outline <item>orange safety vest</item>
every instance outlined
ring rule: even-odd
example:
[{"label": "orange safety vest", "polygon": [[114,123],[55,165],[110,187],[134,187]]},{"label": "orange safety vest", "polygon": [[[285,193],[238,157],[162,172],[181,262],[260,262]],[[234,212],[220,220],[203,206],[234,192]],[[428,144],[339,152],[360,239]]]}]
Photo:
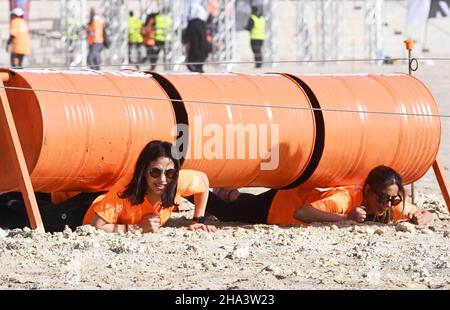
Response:
[{"label": "orange safety vest", "polygon": [[89,25],[87,34],[88,44],[91,45],[96,43],[103,44],[104,40],[103,33],[104,28],[104,24],[101,18],[96,16]]},{"label": "orange safety vest", "polygon": [[11,53],[16,54],[22,54],[26,55],[30,53],[30,40],[28,28],[27,24],[23,18],[16,17],[11,20],[10,25],[10,35],[13,37]]}]

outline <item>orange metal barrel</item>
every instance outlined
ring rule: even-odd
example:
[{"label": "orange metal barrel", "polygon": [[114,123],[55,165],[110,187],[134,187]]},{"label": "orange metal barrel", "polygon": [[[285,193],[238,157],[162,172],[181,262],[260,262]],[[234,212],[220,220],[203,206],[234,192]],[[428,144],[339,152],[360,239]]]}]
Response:
[{"label": "orange metal barrel", "polygon": [[[439,117],[426,115],[438,115],[437,104],[428,89],[417,79],[405,74],[392,74],[390,75],[320,75],[316,76],[300,75],[294,76],[306,85],[305,89],[310,95],[310,99],[317,102],[323,110],[324,127],[323,150],[319,162],[312,175],[302,186],[307,187],[324,187],[362,183],[370,170],[378,165],[387,165],[398,171],[402,176],[405,183],[416,181],[425,174],[432,164],[438,152],[441,134],[441,125]],[[400,115],[398,113],[425,114],[424,116]],[[350,112],[356,110],[370,113],[360,113]]]},{"label": "orange metal barrel", "polygon": [[[184,137],[187,157],[183,167],[203,171],[209,175],[211,186],[218,187],[262,186],[277,188],[301,184],[305,187],[325,187],[361,183],[371,169],[380,164],[388,165],[399,171],[407,183],[418,180],[434,162],[440,143],[440,121],[439,117],[403,115],[398,113],[438,114],[437,106],[431,94],[419,80],[404,74],[384,75],[321,75],[257,74],[175,74],[153,75],[129,71],[107,72],[83,71],[27,70],[9,71],[11,77],[5,86],[31,89],[27,90],[6,89],[35,191],[88,191],[105,190],[119,178],[132,173],[137,155],[145,144],[152,139],[175,141],[173,128],[176,123],[187,125]],[[9,164],[5,137],[0,135],[0,191],[14,191],[19,187]],[[126,98],[122,96],[155,98],[151,99]],[[323,108],[313,112],[311,108]]]},{"label": "orange metal barrel", "polygon": [[[64,191],[77,190],[90,191],[105,190],[119,178],[130,174],[133,170],[137,156],[148,141],[154,139],[174,141],[171,131],[176,122],[174,113],[168,96],[158,83],[148,74],[129,71],[104,72],[88,71],[26,70],[10,71],[11,78],[4,86],[26,88],[31,90],[19,90],[7,89],[7,94],[24,152],[28,168],[35,191]],[[11,171],[8,158],[9,154],[3,151],[0,155],[0,191],[12,191],[18,188],[16,177]],[[125,98],[120,96],[130,96],[159,98],[164,100]],[[5,138],[0,135],[0,145],[5,151]]]},{"label": "orange metal barrel", "polygon": [[[189,126],[187,156],[183,168],[202,170],[209,175],[211,187],[224,187],[261,186],[277,188],[289,185],[298,179],[306,169],[313,153],[315,134],[315,121],[309,100],[301,87],[290,79],[281,75],[271,74],[197,74],[164,74],[159,77],[165,85],[168,81],[173,88],[172,94],[177,94],[183,101],[174,103],[176,111],[178,107],[186,110]],[[243,154],[238,150],[242,147],[246,148]],[[263,160],[269,152],[271,159]]]}]

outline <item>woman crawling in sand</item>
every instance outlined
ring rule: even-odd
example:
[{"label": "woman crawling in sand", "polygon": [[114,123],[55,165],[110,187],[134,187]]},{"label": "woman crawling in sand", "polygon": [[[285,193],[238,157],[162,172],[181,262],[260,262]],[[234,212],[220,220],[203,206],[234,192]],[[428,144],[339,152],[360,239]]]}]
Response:
[{"label": "woman crawling in sand", "polygon": [[358,222],[371,221],[386,223],[408,220],[415,224],[427,224],[433,220],[433,214],[406,203],[404,186],[400,175],[390,167],[378,166],[371,171],[362,187],[356,186],[336,187],[326,191],[298,189],[282,190],[270,190],[258,195],[243,193],[233,190],[217,189],[209,195],[206,211],[222,221],[238,221],[248,223],[253,223],[285,225],[298,225],[313,222],[336,222],[350,220]]},{"label": "woman crawling in sand", "polygon": [[[193,222],[187,229],[192,230],[202,230],[210,232],[217,231],[213,225],[204,225],[204,214],[209,192],[209,184],[207,176],[202,172],[191,170],[180,170],[180,162],[172,155],[172,143],[154,140],[148,143],[139,155],[131,181],[119,180],[106,194],[100,193],[81,193],[60,204],[40,204],[39,207],[45,229],[50,232],[62,231],[66,225],[73,229],[84,224],[90,224],[97,228],[106,232],[156,232],[170,217],[172,212],[179,205],[182,196],[192,196],[195,203]],[[22,228],[29,225],[22,200],[10,200],[0,206],[0,226],[11,228]]]}]

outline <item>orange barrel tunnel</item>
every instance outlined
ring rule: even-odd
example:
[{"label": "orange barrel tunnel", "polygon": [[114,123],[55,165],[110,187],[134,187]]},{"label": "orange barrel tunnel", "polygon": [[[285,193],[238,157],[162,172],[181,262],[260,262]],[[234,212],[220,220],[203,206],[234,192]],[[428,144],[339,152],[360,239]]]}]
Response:
[{"label": "orange barrel tunnel", "polygon": [[[400,172],[406,182],[412,182],[421,177],[431,165],[438,151],[440,140],[440,118],[431,115],[438,114],[436,103],[427,88],[418,80],[407,75],[319,75],[315,76],[283,74],[164,74],[123,71],[100,72],[92,71],[20,70],[5,70],[11,75],[6,89],[32,181],[35,191],[105,190],[118,179],[132,172],[137,155],[149,140],[158,139],[175,142],[185,155],[184,168],[201,170],[209,176],[212,187],[262,186],[276,188],[291,187],[299,185],[306,187],[323,187],[361,183],[370,169],[380,164],[389,165]],[[17,181],[8,164],[8,152],[0,154],[0,191],[17,190]],[[6,150],[4,137],[0,136],[0,146]],[[173,132],[176,124],[179,132]]]},{"label": "orange barrel tunnel", "polygon": [[174,103],[175,110],[183,110],[178,114],[186,116],[181,122],[187,125],[183,133],[185,161],[183,167],[206,172],[213,187],[230,187],[261,186],[279,188],[297,184],[306,171],[313,156],[316,132],[316,127],[314,113],[308,97],[298,83],[282,75],[274,74],[199,74],[195,73],[179,74],[159,74],[153,73],[155,77],[172,97],[178,99]]},{"label": "orange barrel tunnel", "polygon": [[[7,95],[19,136],[34,190],[45,192],[74,190],[93,191],[105,190],[123,176],[132,173],[138,154],[149,140],[156,139],[171,141],[176,140],[170,133],[176,122],[171,103],[166,93],[156,81],[148,74],[130,71],[112,72],[39,70],[2,70],[9,73],[10,79],[5,83]],[[8,160],[12,154],[7,149],[4,135],[0,131],[0,145],[3,151],[0,156],[0,191],[18,191],[17,177],[13,172]],[[159,98],[158,100],[146,99],[137,99],[137,97]]]},{"label": "orange barrel tunnel", "polygon": [[318,105],[321,109],[324,127],[318,129],[316,140],[322,150],[319,158],[315,158],[314,168],[309,168],[313,172],[301,187],[327,187],[339,185],[349,185],[362,183],[371,169],[379,165],[387,165],[399,172],[405,184],[420,179],[432,165],[438,153],[441,136],[441,125],[437,105],[432,95],[423,83],[417,79],[405,74],[370,75],[296,75],[284,74],[299,83],[308,95],[312,103]]}]

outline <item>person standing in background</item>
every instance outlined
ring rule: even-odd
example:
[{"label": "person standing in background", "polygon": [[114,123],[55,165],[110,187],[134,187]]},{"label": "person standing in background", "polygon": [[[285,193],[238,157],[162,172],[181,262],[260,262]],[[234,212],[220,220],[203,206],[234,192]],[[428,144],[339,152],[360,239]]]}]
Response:
[{"label": "person standing in background", "polygon": [[[143,41],[143,37],[141,33],[142,21],[134,16],[134,12],[130,10],[129,14],[128,27],[128,60],[130,64],[138,64],[141,59],[141,48]],[[135,57],[132,57],[134,50],[135,52]]]},{"label": "person standing in background", "polygon": [[157,13],[152,13],[147,15],[145,22],[141,29],[142,37],[143,35],[143,43],[146,49],[146,59],[148,59],[151,65],[150,70],[154,70],[156,66],[158,55],[155,50],[155,35],[156,31],[155,26],[155,20]]},{"label": "person standing in background", "polygon": [[262,53],[262,47],[264,42],[265,36],[265,18],[262,12],[262,7],[254,6],[252,8],[252,14],[249,20],[248,24],[245,29],[249,30],[250,32],[251,46],[255,61],[255,68],[262,68],[262,62],[263,58]]},{"label": "person standing in background", "polygon": [[183,30],[182,41],[186,48],[187,52],[186,59],[188,71],[203,73],[203,64],[207,57],[209,52],[209,45],[207,39],[206,28],[206,24],[209,14],[209,0],[185,0],[185,10],[182,19],[182,24]]},{"label": "person standing in background", "polygon": [[209,0],[209,9],[208,7],[209,15],[206,24],[206,34],[208,45],[208,52],[211,53],[213,52],[214,46],[216,43],[214,41],[214,37],[217,33],[218,29],[218,23],[217,18],[219,14],[219,1],[217,0]]},{"label": "person standing in background", "polygon": [[[151,53],[148,55],[151,65],[149,70],[155,70],[160,51],[164,49],[164,56],[166,52],[165,48],[166,42],[172,41],[172,17],[166,13],[166,7],[163,7],[161,11],[155,14],[154,19],[154,42],[153,48],[146,50]],[[146,25],[148,24],[149,20],[147,20]]]},{"label": "person standing in background", "polygon": [[11,66],[14,68],[22,68],[24,57],[30,53],[30,39],[28,27],[26,22],[24,19],[24,12],[22,8],[15,8],[11,11],[10,32],[10,36],[7,42],[7,52],[12,44],[11,53]]},{"label": "person standing in background", "polygon": [[102,16],[96,15],[94,8],[91,8],[90,13],[90,19],[87,30],[87,37],[89,48],[89,50],[87,58],[87,62],[90,68],[94,70],[100,70],[101,60],[101,53],[103,48],[104,38],[104,19]]}]

